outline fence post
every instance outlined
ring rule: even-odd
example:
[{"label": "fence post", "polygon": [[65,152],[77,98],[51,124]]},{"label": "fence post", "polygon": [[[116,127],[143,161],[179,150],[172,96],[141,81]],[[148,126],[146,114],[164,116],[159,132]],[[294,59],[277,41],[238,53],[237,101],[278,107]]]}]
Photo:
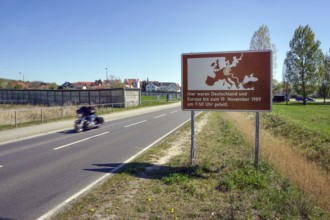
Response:
[{"label": "fence post", "polygon": [[43,123],[43,112],[41,107],[41,123]]},{"label": "fence post", "polygon": [[17,111],[15,111],[15,127],[17,127]]}]

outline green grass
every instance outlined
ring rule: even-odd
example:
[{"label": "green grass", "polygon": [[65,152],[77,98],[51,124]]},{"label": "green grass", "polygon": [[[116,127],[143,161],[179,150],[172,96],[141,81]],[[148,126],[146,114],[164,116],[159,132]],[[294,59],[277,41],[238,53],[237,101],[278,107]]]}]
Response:
[{"label": "green grass", "polygon": [[166,104],[170,102],[173,102],[180,101],[180,100],[173,96],[172,99],[173,100],[167,100],[167,98],[164,94],[164,96],[159,96],[157,99],[157,96],[141,96],[141,107],[151,106],[158,105]]},{"label": "green grass", "polygon": [[315,162],[327,171],[330,171],[330,105],[324,105],[321,103],[308,103],[307,105],[303,105],[295,103],[290,103],[289,105],[283,104],[273,104],[273,112],[269,113],[262,113],[262,125],[276,136],[284,137],[287,141],[291,142],[294,147],[298,149],[309,159]]},{"label": "green grass", "polygon": [[117,174],[100,187],[87,195],[64,212],[54,218],[57,219],[330,219],[329,212],[312,203],[308,197],[298,190],[296,186],[285,177],[275,170],[266,162],[261,159],[258,172],[254,167],[254,157],[253,148],[247,144],[236,128],[219,113],[210,113],[208,123],[201,132],[196,135],[196,156],[194,165],[190,167],[190,143],[188,139],[183,145],[184,149],[183,153],[172,158],[166,165],[156,165],[152,162],[163,154],[180,138],[189,132],[189,125],[175,133],[134,161],[128,164]]},{"label": "green grass", "polygon": [[293,103],[288,105],[282,104],[273,104],[273,113],[280,115],[291,122],[309,130],[321,133],[327,136],[330,136],[330,105],[323,105],[323,103],[308,103],[307,105],[295,104]]}]

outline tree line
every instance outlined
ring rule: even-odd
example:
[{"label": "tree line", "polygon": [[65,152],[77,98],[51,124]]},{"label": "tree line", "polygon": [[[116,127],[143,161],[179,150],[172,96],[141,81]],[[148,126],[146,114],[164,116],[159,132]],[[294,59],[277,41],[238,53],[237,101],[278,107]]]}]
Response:
[{"label": "tree line", "polygon": [[47,83],[39,81],[27,81],[15,80],[0,78],[0,89],[16,89],[16,90],[29,88],[30,89],[38,89],[42,87],[43,87],[46,89],[57,89],[58,87],[59,86],[55,83]]},{"label": "tree line", "polygon": [[[293,93],[303,96],[303,105],[306,105],[306,98],[311,95],[316,93],[321,97],[323,97],[325,104],[325,99],[330,96],[330,57],[328,53],[324,54],[320,48],[321,42],[315,38],[315,35],[310,26],[306,25],[307,26],[299,26],[295,31],[292,38],[289,43],[290,49],[286,54],[286,57],[284,61],[282,73],[282,83],[273,82],[274,93],[281,92],[288,97]],[[273,53],[273,70],[276,71],[276,58],[277,60],[276,52],[277,52],[275,44],[271,43],[269,30],[266,25],[262,25],[253,35],[250,42],[250,49],[253,50],[272,49]]]}]

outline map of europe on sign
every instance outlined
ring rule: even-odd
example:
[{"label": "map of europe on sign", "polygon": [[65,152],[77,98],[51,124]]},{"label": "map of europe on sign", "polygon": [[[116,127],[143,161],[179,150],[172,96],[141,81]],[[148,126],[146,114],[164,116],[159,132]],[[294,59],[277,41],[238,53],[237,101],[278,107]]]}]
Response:
[{"label": "map of europe on sign", "polygon": [[255,111],[271,111],[271,50],[264,50],[262,51],[244,51],[217,53],[182,54],[182,95],[183,99],[182,106],[183,110],[197,109],[224,110]]}]

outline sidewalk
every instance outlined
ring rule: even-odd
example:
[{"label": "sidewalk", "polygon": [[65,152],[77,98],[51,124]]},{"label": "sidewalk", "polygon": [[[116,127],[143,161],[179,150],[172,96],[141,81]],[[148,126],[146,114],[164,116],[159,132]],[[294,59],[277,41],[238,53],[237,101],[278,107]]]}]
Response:
[{"label": "sidewalk", "polygon": [[[65,130],[73,129],[74,121],[72,120],[66,120],[62,121],[41,124],[39,125],[35,125],[28,127],[24,127],[0,131],[0,145],[3,144],[38,136]],[[117,112],[105,115],[101,115],[103,116],[106,122],[142,114],[156,111],[174,107],[178,107],[182,104],[180,103],[176,103],[170,104],[157,106],[147,107]]]}]

